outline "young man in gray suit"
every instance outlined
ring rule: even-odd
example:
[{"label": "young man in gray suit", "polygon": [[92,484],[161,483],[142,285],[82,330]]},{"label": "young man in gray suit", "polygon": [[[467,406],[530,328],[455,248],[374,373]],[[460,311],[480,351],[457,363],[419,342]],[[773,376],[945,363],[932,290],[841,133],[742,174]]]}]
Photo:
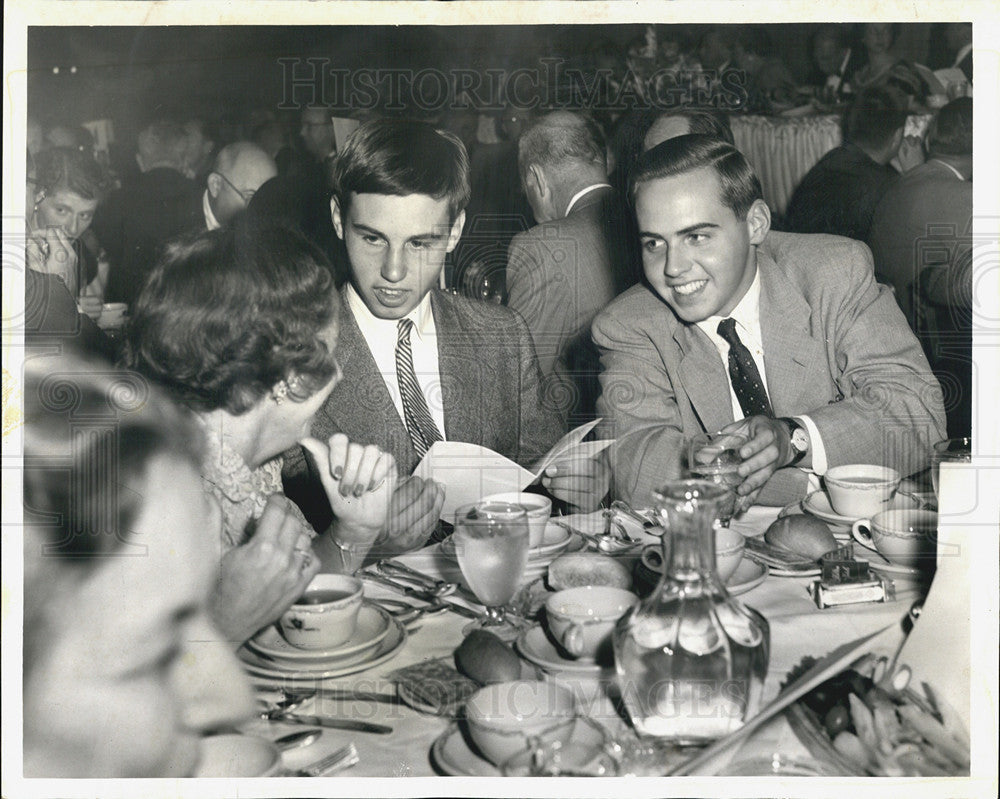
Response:
[{"label": "young man in gray suit", "polygon": [[613,458],[617,494],[637,504],[646,505],[657,483],[681,474],[686,437],[725,428],[746,431],[751,439],[742,449],[740,503],[784,504],[800,498],[829,467],[849,463],[881,463],[908,475],[928,465],[930,444],[944,437],[943,394],[889,289],[874,282],[871,254],[865,245],[842,237],[772,233],[759,181],[743,156],[730,144],[695,133],[671,139],[644,153],[634,178],[634,193],[647,285],[635,287],[616,299],[594,322],[593,333],[604,367],[598,413],[606,418],[604,433],[618,437]]},{"label": "young man in gray suit", "polygon": [[[438,288],[446,254],[454,249],[461,235],[469,193],[469,161],[460,139],[424,123],[402,120],[379,120],[362,125],[347,141],[336,162],[331,210],[335,232],[345,243],[352,280],[343,290],[344,310],[337,350],[344,376],[312,423],[314,435],[328,436],[339,431],[393,453],[401,474],[411,473],[433,442],[443,439],[481,444],[527,467],[544,454],[564,431],[557,412],[543,403],[540,372],[529,331],[520,317],[509,309],[452,295]],[[401,483],[392,504],[382,552],[403,551],[423,544],[436,525],[444,497],[440,485],[414,477]],[[559,465],[542,480],[551,494],[584,510],[595,509],[608,488],[607,469],[593,460]],[[286,459],[285,484],[288,495],[301,505],[312,523],[322,525],[329,513],[316,480],[300,457]]]}]

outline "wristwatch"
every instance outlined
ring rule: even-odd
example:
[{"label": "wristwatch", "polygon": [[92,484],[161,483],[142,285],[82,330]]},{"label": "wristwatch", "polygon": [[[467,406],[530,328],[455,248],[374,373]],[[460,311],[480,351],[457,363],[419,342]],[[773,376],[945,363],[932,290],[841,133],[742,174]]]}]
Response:
[{"label": "wristwatch", "polygon": [[776,420],[782,422],[789,428],[789,433],[790,445],[793,455],[792,459],[788,465],[790,466],[795,465],[804,458],[809,449],[809,436],[807,431],[796,419],[789,417],[780,417]]}]

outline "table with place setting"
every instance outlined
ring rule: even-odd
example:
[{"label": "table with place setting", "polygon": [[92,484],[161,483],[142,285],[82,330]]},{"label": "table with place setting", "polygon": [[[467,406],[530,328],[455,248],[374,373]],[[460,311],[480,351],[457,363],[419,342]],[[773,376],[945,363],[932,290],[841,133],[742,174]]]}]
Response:
[{"label": "table with place setting", "polygon": [[[266,775],[303,776],[311,765],[354,744],[357,763],[335,762],[332,772],[354,777],[500,776],[500,766],[481,755],[462,717],[462,704],[478,686],[456,671],[456,651],[464,643],[463,631],[483,610],[464,580],[451,538],[430,547],[361,570],[365,598],[351,639],[327,650],[302,650],[288,644],[276,625],[259,632],[238,653],[259,696],[261,717],[242,728],[244,734],[274,740],[311,728],[323,730],[317,739],[285,750]],[[509,644],[518,658],[521,680],[541,680],[572,692],[577,720],[567,746],[591,746],[597,739],[623,753],[613,773],[655,775],[681,768],[692,752],[667,751],[637,737],[621,699],[616,696],[614,662],[571,658],[555,641],[537,613],[556,588],[575,583],[550,565],[587,553],[600,553],[616,562],[612,583],[627,573],[640,597],[659,580],[661,529],[652,510],[636,513],[599,512],[550,518],[539,543],[529,551],[519,591],[511,605],[520,624]],[[909,611],[925,599],[930,583],[928,571],[892,564],[851,530],[856,519],[836,514],[824,489],[787,508],[755,506],[732,519],[731,530],[760,544],[764,531],[779,517],[802,514],[826,523],[839,546],[853,545],[855,557],[889,589],[885,599],[818,608],[813,585],[820,577],[821,566],[782,568],[781,561],[768,560],[767,546],[747,547],[726,582],[729,593],[764,617],[770,630],[770,653],[759,706],[769,706],[792,676],[831,653],[889,652],[903,639]],[[817,760],[815,743],[796,726],[779,713],[692,774],[740,773],[741,764],[779,760],[814,774],[845,773]],[[888,505],[901,509],[921,507],[934,501],[928,486],[905,482]],[[618,549],[606,545],[608,535],[620,541]]]}]

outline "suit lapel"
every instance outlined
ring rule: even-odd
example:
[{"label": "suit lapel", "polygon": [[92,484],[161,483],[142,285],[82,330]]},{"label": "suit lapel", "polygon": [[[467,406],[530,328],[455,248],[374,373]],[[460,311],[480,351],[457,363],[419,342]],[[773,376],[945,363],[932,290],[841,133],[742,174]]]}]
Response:
[{"label": "suit lapel", "polygon": [[448,297],[436,291],[431,292],[431,304],[436,328],[441,390],[445,427],[445,438],[450,441],[482,442],[482,421],[480,409],[484,407],[483,400],[486,388],[483,384],[484,372],[478,369],[479,364],[475,355],[464,342],[462,319]]},{"label": "suit lapel", "polygon": [[705,431],[715,431],[732,422],[733,417],[728,378],[718,351],[709,339],[696,326],[678,323],[674,331],[674,338],[681,350],[681,357],[678,366],[681,383]]},{"label": "suit lapel", "polygon": [[375,443],[392,453],[402,473],[409,473],[417,465],[416,454],[412,447],[408,433],[390,396],[383,377],[378,368],[345,298],[343,305],[337,351],[343,375],[321,412],[332,422],[334,428],[346,434],[351,441],[364,444]]},{"label": "suit lapel", "polygon": [[829,380],[822,371],[816,372],[816,366],[827,364],[823,343],[814,341],[810,333],[811,308],[799,290],[786,278],[765,248],[761,246],[758,250],[758,268],[761,280],[760,309],[760,320],[768,393],[776,415],[786,415],[814,405],[807,399],[815,386],[825,386]]}]

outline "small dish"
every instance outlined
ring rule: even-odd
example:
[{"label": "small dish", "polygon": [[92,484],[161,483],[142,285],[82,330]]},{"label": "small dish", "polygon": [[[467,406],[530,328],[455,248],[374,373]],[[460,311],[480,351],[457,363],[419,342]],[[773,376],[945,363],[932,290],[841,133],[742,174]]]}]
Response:
[{"label": "small dish", "polygon": [[[849,528],[860,517],[854,518],[840,515],[833,510],[829,497],[824,490],[818,490],[809,494],[802,502],[803,510],[830,524]],[[918,507],[918,502],[908,495],[896,493],[890,502],[887,509],[912,509]]]},{"label": "small dish", "polygon": [[192,776],[198,778],[240,778],[265,777],[274,774],[280,766],[280,754],[277,747],[269,740],[256,736],[236,734],[221,734],[205,737],[200,740],[200,758],[196,771]]},{"label": "small dish", "polygon": [[[498,777],[502,776],[501,770],[480,755],[466,738],[466,733],[458,722],[453,722],[442,735],[437,738],[431,748],[433,759],[440,771],[449,776]],[[604,735],[596,726],[589,723],[581,723],[578,718],[569,742],[587,746],[600,746],[604,741]]]},{"label": "small dish", "polygon": [[374,647],[386,637],[390,629],[390,614],[377,606],[366,601],[359,613],[356,629],[350,638],[341,645],[325,650],[302,649],[294,646],[287,641],[274,626],[269,626],[247,641],[246,646],[265,658],[281,664],[288,664],[295,668],[308,669],[325,665],[363,652]]},{"label": "small dish", "polygon": [[[766,565],[757,562],[746,556],[741,560],[736,569],[725,584],[727,590],[732,597],[746,593],[764,582],[770,574],[778,574]],[[639,592],[641,597],[647,594],[654,589],[660,578],[661,571],[652,567],[649,563],[648,557],[643,557],[636,566],[636,581],[643,590]]]},{"label": "small dish", "polygon": [[[541,545],[530,549],[528,561],[529,565],[538,562],[548,563],[557,555],[566,550],[569,546],[573,537],[568,530],[550,522],[546,526]],[[450,536],[441,542],[440,551],[446,557],[452,560],[457,560],[454,540]]]},{"label": "small dish", "polygon": [[319,669],[288,666],[265,660],[248,648],[244,647],[237,652],[243,666],[250,676],[251,681],[266,682],[272,686],[278,679],[283,687],[315,686],[318,681],[345,676],[367,670],[383,663],[394,657],[406,642],[407,634],[404,626],[394,619],[390,619],[390,628],[388,634],[374,649],[361,652],[327,665],[326,669]]},{"label": "small dish", "polygon": [[515,647],[521,655],[548,674],[555,676],[565,675],[577,678],[584,677],[599,679],[603,673],[610,673],[614,667],[610,665],[606,667],[592,661],[583,661],[565,657],[556,648],[541,625],[536,625],[520,634],[515,643]]}]

